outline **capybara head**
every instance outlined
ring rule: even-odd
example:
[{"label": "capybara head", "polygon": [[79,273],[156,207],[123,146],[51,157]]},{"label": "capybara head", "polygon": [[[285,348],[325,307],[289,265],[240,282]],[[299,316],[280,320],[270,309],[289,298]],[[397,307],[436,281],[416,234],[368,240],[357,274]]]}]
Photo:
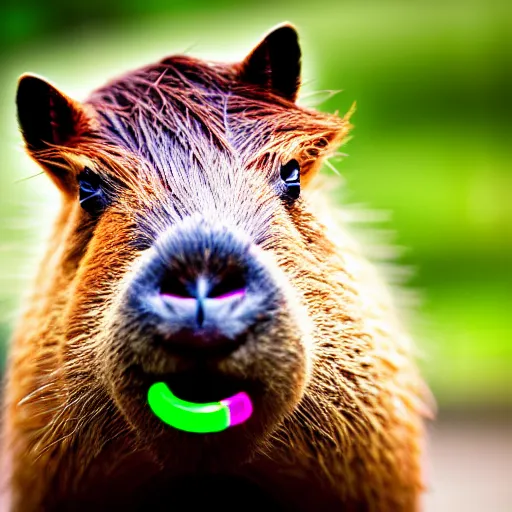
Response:
[{"label": "capybara head", "polygon": [[[217,464],[243,457],[264,446],[276,428],[305,398],[325,377],[315,364],[316,350],[313,332],[329,328],[329,301],[319,302],[325,277],[321,259],[330,257],[329,244],[318,236],[320,229],[303,193],[324,158],[335,150],[348,130],[348,120],[302,108],[295,103],[300,83],[300,51],[294,27],[283,25],[274,30],[239,64],[221,64],[176,56],[134,71],[95,91],[84,103],[77,103],[37,76],[22,76],[17,97],[19,121],[29,152],[44,167],[63,193],[65,217],[61,223],[59,249],[63,264],[57,284],[66,291],[59,320],[57,348],[58,371],[76,413],[93,410],[97,415],[83,422],[121,422],[161,459],[187,452],[189,462],[199,453],[204,464],[211,458]],[[180,399],[201,403],[221,400],[242,391],[250,396],[255,411],[245,423],[218,433],[199,436],[170,428],[153,415],[147,403],[148,387],[163,380]],[[322,327],[311,310],[325,308]]]}]

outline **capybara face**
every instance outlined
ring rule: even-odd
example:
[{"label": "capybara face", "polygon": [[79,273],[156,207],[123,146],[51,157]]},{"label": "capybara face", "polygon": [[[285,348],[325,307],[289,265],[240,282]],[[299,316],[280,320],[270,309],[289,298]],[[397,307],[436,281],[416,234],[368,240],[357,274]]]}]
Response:
[{"label": "capybara face", "polygon": [[[70,215],[63,236],[69,252],[69,300],[62,312],[62,335],[59,350],[62,373],[76,402],[85,401],[94,393],[102,393],[111,415],[121,418],[161,458],[186,456],[192,467],[200,456],[203,464],[220,464],[247,456],[264,443],[273,430],[299,403],[311,378],[315,354],[311,308],[305,298],[321,271],[313,255],[309,227],[314,222],[302,193],[324,156],[334,150],[348,129],[346,120],[302,109],[294,103],[299,83],[299,53],[295,31],[285,26],[268,37],[242,64],[220,65],[177,56],[129,74],[94,92],[84,105],[73,102],[38,78],[27,76],[20,83],[18,101],[20,122],[29,148],[63,191]],[[173,429],[156,418],[147,404],[148,389],[156,382],[165,382],[180,399],[200,403],[218,401],[243,391],[251,398],[254,410],[247,422],[219,433],[199,435]]]},{"label": "capybara face", "polygon": [[[280,267],[280,255],[300,237],[288,216],[275,187],[261,169],[244,168],[239,164],[213,155],[206,163],[188,163],[186,174],[178,170],[176,178],[168,168],[165,183],[153,183],[150,191],[137,190],[132,198],[114,199],[98,222],[82,264],[79,298],[71,311],[71,330],[87,321],[91,324],[90,338],[68,346],[67,355],[72,361],[88,344],[93,344],[98,376],[129,423],[149,438],[158,434],[167,438],[178,434],[153,416],[147,404],[147,392],[152,383],[163,380],[179,398],[199,403],[223,400],[241,391],[248,393],[254,403],[254,414],[247,423],[218,434],[223,437],[263,435],[298,402],[307,379],[311,339],[307,312],[300,302],[300,290],[293,290],[293,275]],[[105,298],[98,306],[100,313],[92,326],[90,304],[99,297]],[[187,155],[187,150],[178,146],[168,152]],[[196,434],[190,442],[202,443]],[[261,176],[253,177],[260,170]]]}]

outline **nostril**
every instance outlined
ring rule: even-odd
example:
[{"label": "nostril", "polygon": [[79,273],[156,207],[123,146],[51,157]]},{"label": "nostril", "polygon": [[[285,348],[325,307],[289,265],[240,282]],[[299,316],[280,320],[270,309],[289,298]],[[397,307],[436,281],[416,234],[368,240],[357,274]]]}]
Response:
[{"label": "nostril", "polygon": [[164,277],[161,283],[160,292],[161,294],[171,296],[183,298],[195,298],[195,294],[186,283],[181,280],[174,274],[170,272],[167,272]]},{"label": "nostril", "polygon": [[229,269],[213,277],[210,277],[200,274],[195,278],[190,278],[186,279],[179,274],[168,269],[162,278],[159,293],[168,297],[180,299],[193,299],[200,300],[208,298],[213,299],[224,299],[242,295],[246,292],[246,280],[241,269]]},{"label": "nostril", "polygon": [[209,291],[208,296],[210,298],[226,298],[245,293],[246,287],[246,281],[244,275],[239,271],[233,271],[223,275]]}]

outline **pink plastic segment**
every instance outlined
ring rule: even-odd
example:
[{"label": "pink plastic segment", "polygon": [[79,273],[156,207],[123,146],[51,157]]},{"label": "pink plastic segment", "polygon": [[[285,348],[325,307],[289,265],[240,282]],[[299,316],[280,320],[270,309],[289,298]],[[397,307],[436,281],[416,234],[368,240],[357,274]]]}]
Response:
[{"label": "pink plastic segment", "polygon": [[237,425],[244,422],[252,415],[253,409],[253,405],[248,395],[244,392],[241,392],[233,396],[224,400],[221,400],[221,404],[227,406],[229,410],[229,426]]}]

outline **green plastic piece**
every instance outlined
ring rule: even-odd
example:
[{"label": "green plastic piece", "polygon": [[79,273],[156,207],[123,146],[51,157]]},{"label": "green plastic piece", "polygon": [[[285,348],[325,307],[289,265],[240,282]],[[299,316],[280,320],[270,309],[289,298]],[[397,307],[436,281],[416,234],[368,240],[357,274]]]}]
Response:
[{"label": "green plastic piece", "polygon": [[182,400],[175,396],[164,382],[159,382],[152,385],[148,392],[148,402],[155,415],[161,420],[167,424],[177,429],[189,432],[198,433],[210,433],[222,431],[229,426],[229,408],[221,403],[217,402],[199,404]]}]

